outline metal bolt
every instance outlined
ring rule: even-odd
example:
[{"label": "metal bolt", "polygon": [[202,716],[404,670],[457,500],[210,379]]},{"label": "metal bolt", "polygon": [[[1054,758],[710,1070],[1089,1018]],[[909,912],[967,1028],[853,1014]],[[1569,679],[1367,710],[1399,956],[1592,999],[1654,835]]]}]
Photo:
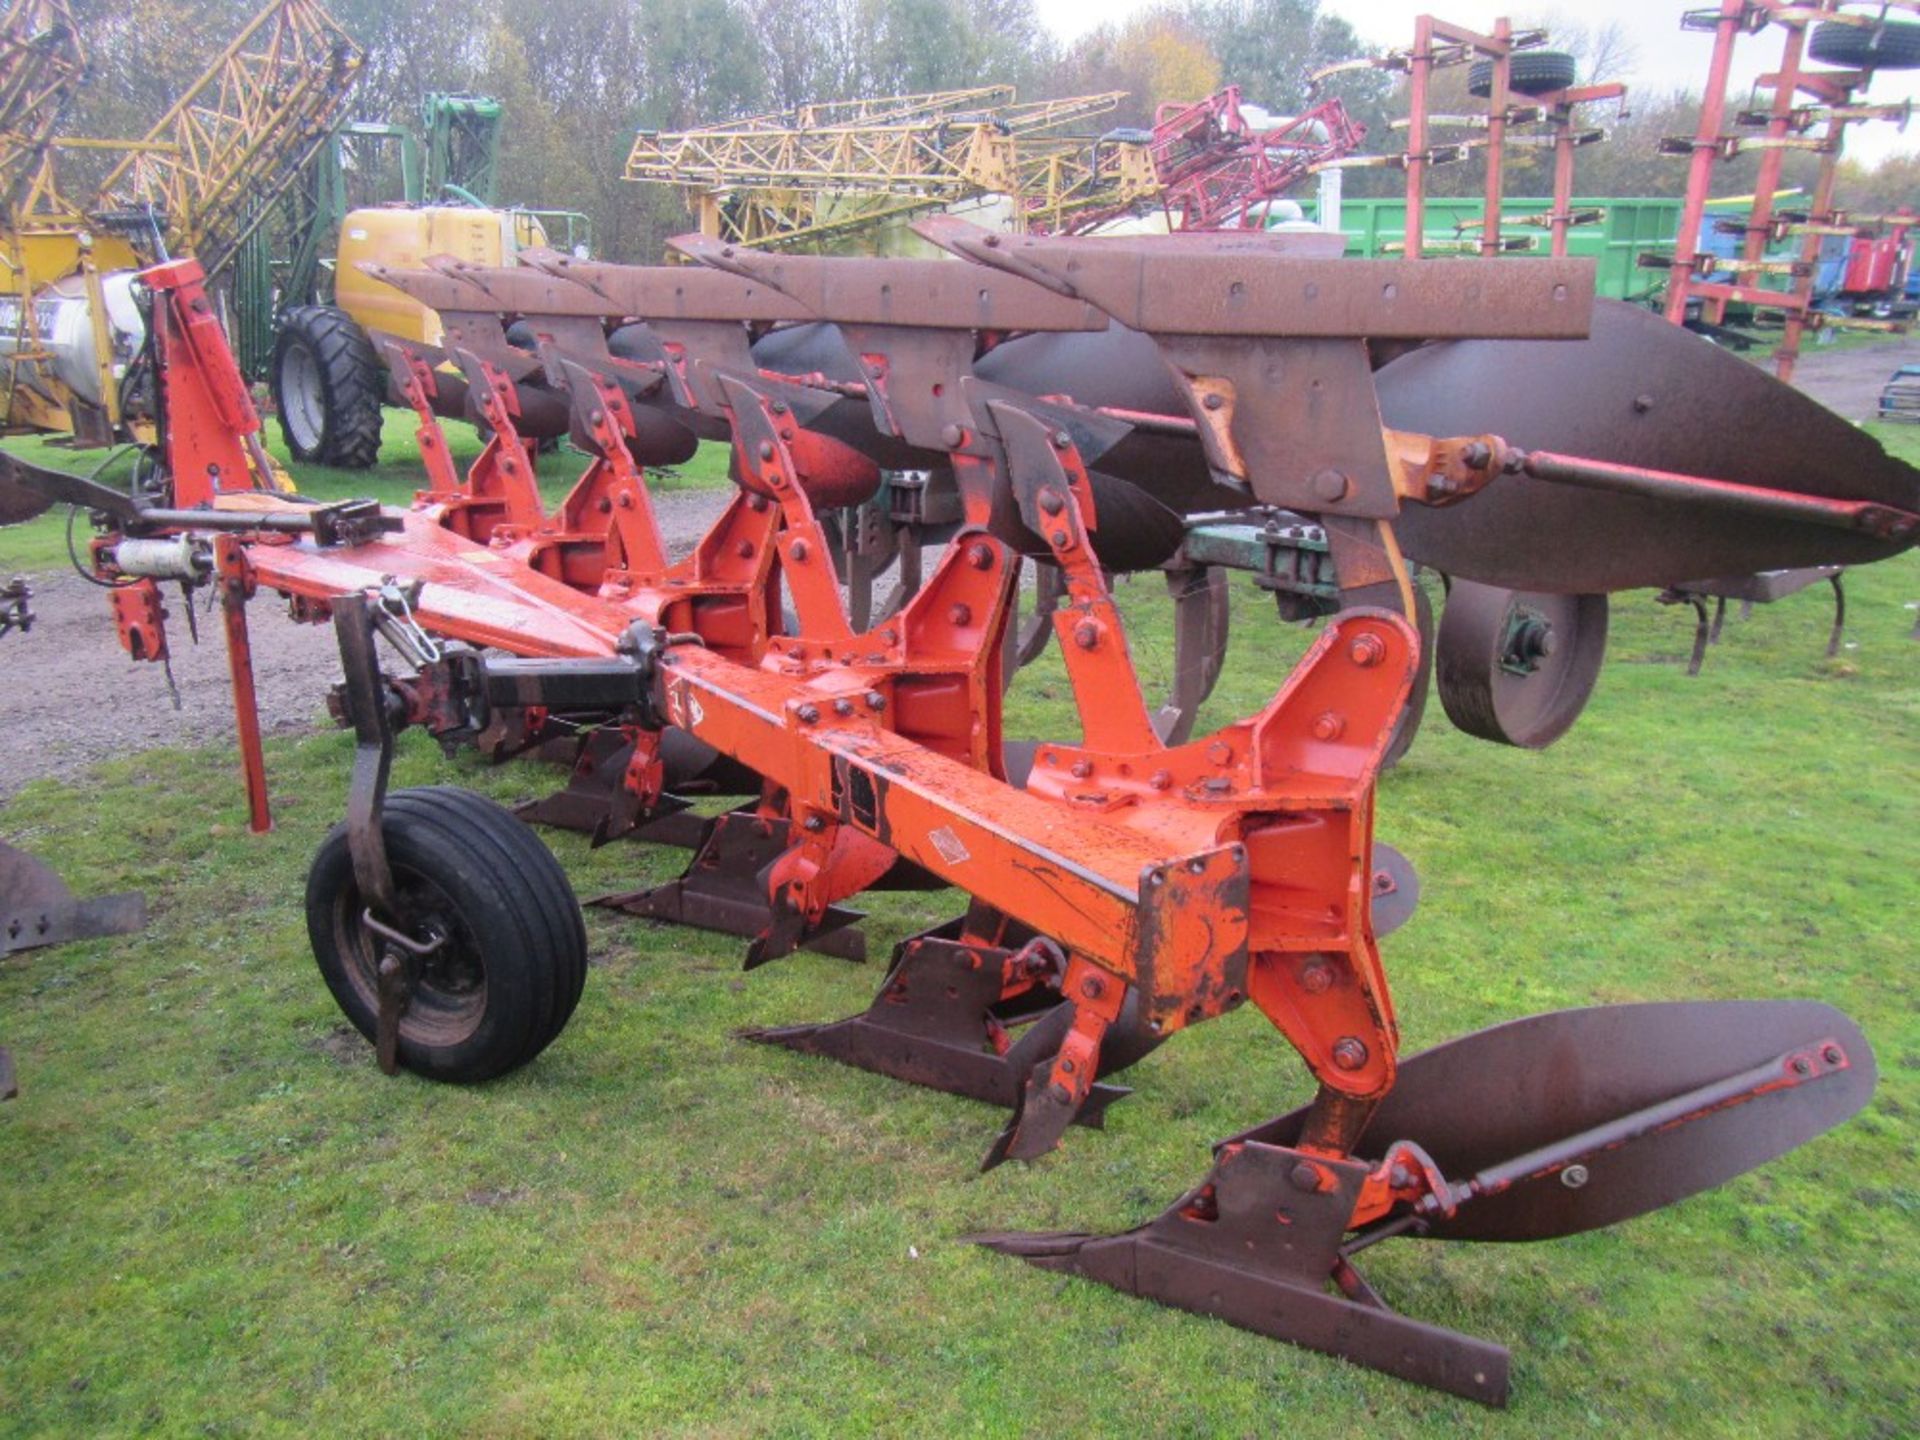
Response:
[{"label": "metal bolt", "polygon": [[1323,994],[1333,985],[1333,973],[1331,967],[1323,960],[1315,958],[1303,963],[1299,977],[1302,988],[1310,994]]},{"label": "metal bolt", "polygon": [[737,547],[737,553],[740,558],[751,558],[755,552],[755,547],[753,542],[749,540],[742,540]]},{"label": "metal bolt", "polygon": [[1482,442],[1475,442],[1465,447],[1461,453],[1461,459],[1470,469],[1485,469],[1492,461],[1491,447]]},{"label": "metal bolt", "polygon": [[1370,668],[1379,664],[1385,659],[1386,651],[1384,644],[1376,635],[1364,634],[1355,639],[1349,648],[1349,657],[1354,664],[1362,668]]},{"label": "metal bolt", "polygon": [[597,426],[603,423],[605,419],[605,412],[596,408],[589,415],[590,424]]},{"label": "metal bolt", "polygon": [[1217,411],[1222,408],[1225,402],[1224,396],[1216,392],[1205,395],[1202,402],[1204,409],[1211,411]]},{"label": "metal bolt", "polygon": [[1082,980],[1081,991],[1083,996],[1089,999],[1098,999],[1103,995],[1105,988],[1104,983],[1100,977],[1091,975]]},{"label": "metal bolt", "polygon": [[956,603],[949,609],[948,616],[950,623],[956,626],[965,626],[971,622],[972,614],[970,606],[964,603]]},{"label": "metal bolt", "polygon": [[799,707],[796,714],[803,723],[811,724],[818,721],[820,713],[818,708],[815,704],[808,703]]},{"label": "metal bolt", "polygon": [[1041,510],[1048,515],[1058,515],[1064,508],[1064,500],[1057,492],[1049,488],[1040,491],[1039,502]]},{"label": "metal bolt", "polygon": [[1391,1169],[1389,1177],[1391,1187],[1398,1189],[1403,1189],[1409,1186],[1412,1180],[1412,1175],[1408,1168],[1403,1164],[1396,1163]]},{"label": "metal bolt", "polygon": [[1157,791],[1163,791],[1169,788],[1172,782],[1170,773],[1165,770],[1158,770],[1151,775],[1148,782],[1151,788]]},{"label": "metal bolt", "polygon": [[791,557],[795,562],[802,563],[806,562],[810,553],[810,548],[805,540],[797,539],[792,544],[790,548]]},{"label": "metal bolt", "polygon": [[1311,1162],[1301,1161],[1292,1168],[1289,1178],[1296,1189],[1310,1193],[1317,1192],[1320,1187],[1320,1171]]},{"label": "metal bolt", "polygon": [[1056,549],[1065,548],[1068,543],[1068,534],[1063,530],[1055,530],[1050,537],[1050,542]]},{"label": "metal bolt", "polygon": [[1792,1061],[1790,1067],[1797,1076],[1805,1077],[1811,1075],[1813,1067],[1810,1062],[1803,1056],[1796,1056]]},{"label": "metal bolt", "polygon": [[1070,434],[1064,430],[1055,430],[1051,436],[1051,443],[1056,450],[1067,450],[1072,443]]},{"label": "metal bolt", "polygon": [[1093,768],[1091,762],[1085,759],[1080,759],[1074,763],[1071,769],[1071,774],[1076,778],[1084,779],[1092,774]]},{"label": "metal bolt", "polygon": [[1573,1189],[1581,1188],[1588,1182],[1590,1175],[1586,1166],[1576,1163],[1564,1168],[1561,1173],[1561,1182],[1566,1188]]},{"label": "metal bolt", "polygon": [[1830,1065],[1840,1065],[1844,1060],[1844,1053],[1837,1045],[1828,1045],[1822,1052],[1823,1059]]},{"label": "metal bolt", "polygon": [[803,829],[809,832],[817,833],[825,828],[825,821],[819,815],[808,815],[803,822]]},{"label": "metal bolt", "polygon": [[1093,621],[1085,621],[1076,627],[1074,637],[1076,645],[1083,650],[1093,650],[1098,646],[1100,638],[1100,629]]},{"label": "metal bolt", "polygon": [[1343,716],[1335,712],[1327,711],[1318,716],[1313,723],[1312,732],[1316,739],[1325,742],[1337,741],[1344,733],[1345,721]]},{"label": "metal bolt", "polygon": [[764,461],[771,461],[776,453],[772,441],[762,441],[758,448],[759,458]]},{"label": "metal bolt", "polygon": [[621,492],[617,497],[616,503],[620,509],[631,509],[634,505],[633,495],[629,492]]},{"label": "metal bolt", "polygon": [[967,438],[965,429],[957,423],[944,426],[941,436],[942,443],[950,449],[960,449],[965,443]]},{"label": "metal bolt", "polygon": [[1313,495],[1323,502],[1336,502],[1346,497],[1351,489],[1351,482],[1347,476],[1335,470],[1324,469],[1311,476],[1310,484]]},{"label": "metal bolt", "polygon": [[850,717],[854,712],[854,706],[852,701],[843,697],[838,699],[834,703],[835,714],[843,718]]},{"label": "metal bolt", "polygon": [[869,690],[864,697],[865,702],[869,708],[875,711],[880,711],[884,709],[886,702],[885,696],[877,690]]},{"label": "metal bolt", "polygon": [[1367,1063],[1369,1053],[1365,1044],[1356,1037],[1348,1036],[1337,1040],[1332,1049],[1332,1059],[1335,1066],[1343,1070],[1351,1071],[1359,1069]]},{"label": "metal bolt", "polygon": [[977,543],[968,548],[967,556],[969,563],[977,570],[985,570],[991,567],[993,560],[992,553],[989,547],[983,543]]},{"label": "metal bolt", "polygon": [[1653,396],[1649,394],[1643,393],[1637,396],[1633,402],[1633,408],[1636,413],[1645,414],[1653,408],[1655,402]]},{"label": "metal bolt", "polygon": [[786,402],[777,400],[772,403],[771,408],[772,413],[776,415],[787,415],[789,408]]},{"label": "metal bolt", "polygon": [[1222,795],[1231,793],[1233,786],[1232,782],[1229,778],[1222,776],[1215,776],[1207,779],[1204,783],[1204,790],[1211,794]]}]

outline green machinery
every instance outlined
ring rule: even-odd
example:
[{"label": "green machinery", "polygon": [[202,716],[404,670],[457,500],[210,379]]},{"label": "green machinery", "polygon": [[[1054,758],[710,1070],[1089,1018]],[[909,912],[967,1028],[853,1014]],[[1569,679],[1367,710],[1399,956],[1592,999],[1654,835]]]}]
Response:
[{"label": "green machinery", "polygon": [[[335,254],[346,217],[355,209],[378,205],[420,206],[450,202],[490,210],[497,206],[502,105],[495,98],[433,92],[423,98],[418,130],[399,124],[356,121],[342,123],[308,163],[299,181],[274,203],[278,213],[261,225],[237,261],[231,296],[230,329],[242,367],[251,379],[265,378],[273,359],[280,316],[293,307],[331,303]],[[550,242],[572,251],[591,242],[588,217],[573,211],[516,210],[539,223]]]}]

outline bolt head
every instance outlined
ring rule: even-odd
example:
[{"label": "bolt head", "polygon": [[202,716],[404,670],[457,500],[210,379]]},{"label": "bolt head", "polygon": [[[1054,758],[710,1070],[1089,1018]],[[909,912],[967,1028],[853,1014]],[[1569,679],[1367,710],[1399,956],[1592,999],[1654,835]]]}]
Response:
[{"label": "bolt head", "polygon": [[1066,450],[1072,445],[1071,435],[1063,429],[1054,431],[1050,437],[1053,447],[1058,450]]},{"label": "bolt head", "polygon": [[1309,480],[1311,491],[1315,498],[1323,502],[1332,503],[1344,499],[1351,491],[1351,482],[1345,474],[1330,468],[1315,473]]},{"label": "bolt head", "polygon": [[1074,639],[1077,646],[1085,650],[1096,649],[1100,640],[1100,629],[1094,622],[1086,621],[1077,626],[1074,633]]},{"label": "bolt head", "polygon": [[956,603],[950,609],[948,613],[949,622],[956,626],[964,626],[969,624],[973,618],[970,606],[964,603]]},{"label": "bolt head", "polygon": [[967,556],[969,563],[977,570],[985,570],[991,567],[993,560],[991,549],[985,543],[976,543],[968,549]]},{"label": "bolt head", "polygon": [[794,541],[790,549],[791,558],[796,562],[803,563],[807,561],[810,553],[810,547],[804,539]]},{"label": "bolt head", "polygon": [[1365,1044],[1356,1037],[1348,1036],[1335,1041],[1332,1051],[1332,1060],[1337,1068],[1348,1071],[1358,1070],[1366,1064],[1369,1057],[1369,1053]]},{"label": "bolt head", "polygon": [[810,724],[816,722],[819,718],[820,712],[816,705],[809,703],[799,707],[796,713],[802,722]]},{"label": "bolt head", "polygon": [[967,436],[964,428],[958,424],[949,424],[943,428],[941,436],[942,442],[948,449],[960,449],[966,442]]},{"label": "bolt head", "polygon": [[1225,401],[1221,394],[1215,392],[1206,394],[1202,402],[1204,408],[1209,411],[1217,411],[1223,408]]},{"label": "bolt head", "polygon": [[776,415],[784,415],[788,413],[789,407],[786,402],[777,400],[772,403],[771,408],[772,413]]},{"label": "bolt head", "polygon": [[1355,639],[1349,647],[1349,657],[1354,664],[1362,668],[1369,668],[1379,665],[1386,657],[1386,646],[1376,635],[1364,634]]},{"label": "bolt head", "polygon": [[1338,740],[1344,733],[1346,723],[1344,717],[1336,712],[1328,711],[1318,716],[1313,723],[1312,732],[1315,738],[1323,742],[1332,742]]},{"label": "bolt head", "polygon": [[1081,990],[1083,996],[1089,999],[1098,999],[1104,994],[1105,984],[1099,976],[1088,976],[1082,981]]},{"label": "bolt head", "polygon": [[1053,547],[1057,549],[1063,549],[1067,547],[1069,540],[1068,534],[1063,530],[1055,530],[1049,538]]},{"label": "bolt head", "polygon": [[834,706],[835,714],[843,718],[851,716],[854,712],[854,706],[851,700],[844,698],[835,700]]},{"label": "bolt head", "polygon": [[809,832],[817,833],[824,829],[825,822],[819,815],[808,815],[803,822],[803,829]]},{"label": "bolt head", "polygon": [[1322,994],[1331,988],[1334,979],[1332,969],[1325,961],[1318,959],[1311,959],[1302,966],[1299,977],[1302,988],[1310,994]]},{"label": "bolt head", "polygon": [[755,552],[755,544],[749,540],[743,540],[737,545],[736,554],[743,559],[751,558]]},{"label": "bolt head", "polygon": [[1074,763],[1071,769],[1071,774],[1076,778],[1084,779],[1092,774],[1093,768],[1091,762],[1085,759],[1080,759]]},{"label": "bolt head", "polygon": [[1164,791],[1171,787],[1172,779],[1170,772],[1163,770],[1158,770],[1151,775],[1148,782],[1151,788],[1157,791]]},{"label": "bolt head", "polygon": [[1039,505],[1042,511],[1049,515],[1058,515],[1064,508],[1064,499],[1055,491],[1049,488],[1041,491],[1039,498]]},{"label": "bolt head", "polygon": [[865,702],[870,709],[877,711],[883,710],[886,703],[885,696],[877,690],[870,690],[864,695]]},{"label": "bolt head", "polygon": [[761,460],[770,461],[774,458],[775,450],[772,441],[762,441],[758,448],[758,453]]},{"label": "bolt head", "polygon": [[1297,1190],[1308,1193],[1318,1192],[1320,1185],[1320,1170],[1310,1162],[1302,1160],[1293,1167],[1289,1176],[1290,1181]]}]

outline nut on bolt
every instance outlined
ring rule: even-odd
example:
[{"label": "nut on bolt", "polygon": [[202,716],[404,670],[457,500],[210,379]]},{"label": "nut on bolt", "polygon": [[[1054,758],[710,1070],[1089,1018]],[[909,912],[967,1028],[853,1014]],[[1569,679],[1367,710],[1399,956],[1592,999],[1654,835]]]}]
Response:
[{"label": "nut on bolt", "polygon": [[1336,1041],[1331,1052],[1333,1062],[1337,1068],[1348,1071],[1358,1070],[1366,1064],[1369,1057],[1369,1053],[1365,1044],[1355,1036],[1345,1036]]},{"label": "nut on bolt", "polygon": [[974,543],[967,551],[968,562],[977,570],[985,570],[991,567],[993,560],[991,549],[985,543]]},{"label": "nut on bolt", "polygon": [[1100,638],[1100,629],[1093,621],[1085,621],[1075,628],[1074,637],[1076,645],[1085,650],[1092,650],[1098,646]]},{"label": "nut on bolt", "polygon": [[1354,664],[1362,668],[1369,668],[1379,665],[1386,657],[1386,647],[1379,637],[1371,634],[1364,634],[1355,638],[1348,649],[1349,657]]},{"label": "nut on bolt", "polygon": [[1337,712],[1327,711],[1319,715],[1313,723],[1312,732],[1316,739],[1325,742],[1337,741],[1344,733],[1346,724],[1344,717]]},{"label": "nut on bolt", "polygon": [[811,724],[817,722],[821,716],[817,705],[810,703],[806,703],[797,708],[796,714],[803,723]]}]

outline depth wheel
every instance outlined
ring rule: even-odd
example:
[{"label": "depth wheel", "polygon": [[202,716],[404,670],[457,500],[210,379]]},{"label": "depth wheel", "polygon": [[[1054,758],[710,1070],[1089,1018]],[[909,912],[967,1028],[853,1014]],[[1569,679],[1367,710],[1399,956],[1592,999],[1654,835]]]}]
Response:
[{"label": "depth wheel", "polygon": [[340,468],[365,469],[376,463],[381,441],[387,375],[364,329],[343,310],[326,306],[303,306],[290,309],[280,319],[272,363],[271,388],[283,438],[294,459]]},{"label": "depth wheel", "polygon": [[1920,67],[1920,24],[1909,21],[1885,21],[1877,26],[1859,26],[1838,22],[1821,23],[1813,27],[1808,45],[1809,56],[1818,62],[1854,69],[1909,69]]},{"label": "depth wheel", "polygon": [[[414,988],[399,1022],[399,1064],[427,1078],[457,1083],[489,1080],[530,1061],[558,1036],[579,1001],[586,973],[586,942],[580,907],[559,862],[523,822],[493,801],[449,786],[396,791],[385,799],[383,830],[403,930],[418,941],[439,940],[438,947],[415,963]],[[309,936],[322,976],[345,1015],[371,1042],[377,1031],[379,946],[361,920],[366,907],[355,882],[344,824],[327,835],[310,870],[306,902]]]},{"label": "depth wheel", "polygon": [[1572,726],[1591,696],[1605,652],[1609,608],[1605,595],[1555,595],[1514,591],[1456,579],[1452,584],[1439,627],[1435,663],[1441,700],[1448,716],[1458,728],[1484,739],[1525,748],[1545,748]]}]

